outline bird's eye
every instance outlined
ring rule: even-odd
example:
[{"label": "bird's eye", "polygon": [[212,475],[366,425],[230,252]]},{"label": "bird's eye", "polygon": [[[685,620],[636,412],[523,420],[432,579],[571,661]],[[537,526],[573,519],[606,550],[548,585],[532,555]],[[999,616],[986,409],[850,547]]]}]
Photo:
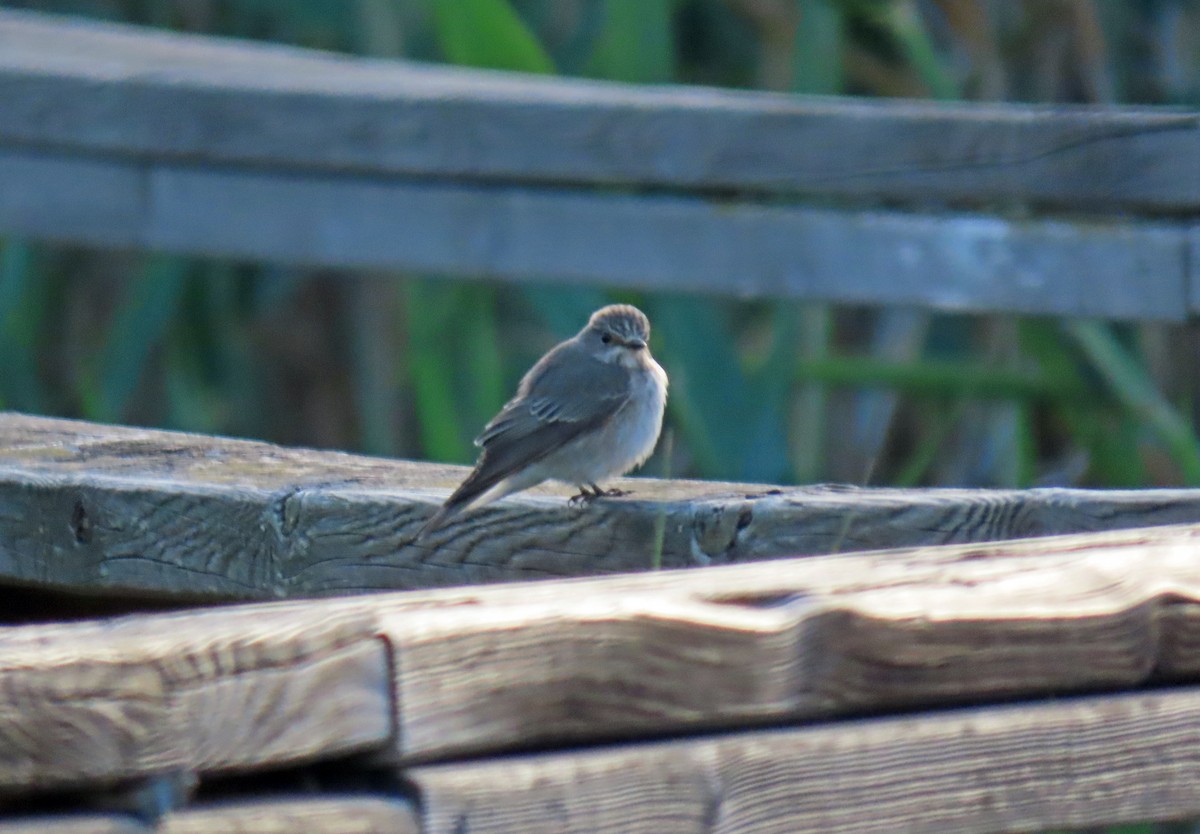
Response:
[{"label": "bird's eye", "polygon": [[610,344],[613,337],[608,333],[604,333],[601,337],[601,341],[605,344]]}]

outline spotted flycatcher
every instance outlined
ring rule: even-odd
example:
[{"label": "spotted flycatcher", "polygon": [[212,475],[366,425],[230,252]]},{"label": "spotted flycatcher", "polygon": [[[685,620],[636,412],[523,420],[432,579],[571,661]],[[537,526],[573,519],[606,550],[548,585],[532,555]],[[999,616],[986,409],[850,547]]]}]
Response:
[{"label": "spotted flycatcher", "polygon": [[[660,432],[668,388],[667,375],[651,355],[648,346],[650,327],[647,317],[632,305],[610,305],[595,312],[580,333],[554,347],[525,374],[515,395],[487,425],[474,443],[483,449],[472,472],[417,535],[423,536],[468,507],[479,506],[550,479],[577,485],[581,492],[571,500],[589,500],[605,494],[596,483],[625,473],[644,462],[652,452]],[[624,494],[614,489],[606,494]]]}]

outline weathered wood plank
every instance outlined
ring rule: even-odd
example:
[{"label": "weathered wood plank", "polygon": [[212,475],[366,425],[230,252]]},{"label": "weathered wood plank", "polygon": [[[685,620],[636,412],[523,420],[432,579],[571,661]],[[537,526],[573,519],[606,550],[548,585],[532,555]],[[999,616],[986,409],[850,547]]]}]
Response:
[{"label": "weathered wood plank", "polygon": [[118,155],[360,173],[375,178],[398,175],[473,180],[646,185],[682,189],[792,192],[856,199],[977,204],[1031,202],[1090,210],[1144,209],[1186,212],[1200,207],[1200,114],[1145,108],[1082,108],[863,101],[674,87],[644,87],[386,62],[7,11],[0,14],[0,144],[64,148]]},{"label": "weathered wood plank", "polygon": [[151,834],[155,830],[139,823],[131,817],[123,815],[108,815],[80,813],[76,814],[32,815],[6,818],[0,817],[0,834]]},{"label": "weathered wood plank", "polygon": [[793,560],[694,572],[450,591],[406,597],[379,608],[380,627],[398,654],[399,754],[409,762],[506,749],[722,726],[739,726],[1045,694],[1134,687],[1156,680],[1187,681],[1200,679],[1200,527],[1195,527]]},{"label": "weathered wood plank", "polygon": [[896,718],[859,720],[799,729],[726,735],[703,739],[414,768],[406,773],[419,792],[425,834],[485,834],[587,832],[591,834],[784,834],[905,831],[911,834],[991,834],[1069,829],[1200,815],[1200,691],[1193,689],[1064,700]]},{"label": "weathered wood plank", "polygon": [[1189,314],[1188,227],[1172,222],[1014,221],[985,216],[843,211],[691,197],[604,194],[518,187],[394,181],[164,165],[152,168],[124,158],[109,162],[0,149],[0,171],[7,196],[0,197],[0,228],[31,237],[310,265],[445,272],[509,280],[537,280],[780,298],[810,298],[842,303],[915,304],[952,310],[1177,320]]},{"label": "weathered wood plank", "polygon": [[464,468],[385,460],[193,435],[0,414],[0,581],[91,593],[149,593],[224,600],[268,599],[643,570],[655,563],[657,523],[665,516],[660,563],[669,568],[891,547],[987,541],[1078,531],[1094,531],[1200,521],[1200,491],[1188,490],[908,490],[829,488],[774,489],[754,485],[634,479],[623,483],[636,493],[630,498],[597,502],[581,511],[566,506],[567,488],[542,487],[464,516],[418,545],[413,540],[417,530],[463,476]]},{"label": "weathered wood plank", "polygon": [[[365,796],[359,797],[324,796],[315,798],[242,801],[189,809],[168,815],[156,830],[160,834],[420,834],[419,820],[412,806],[401,800]],[[0,834],[6,834],[1,827]]]},{"label": "weathered wood plank", "polygon": [[[232,665],[193,660],[191,646],[226,642],[265,651],[267,633],[294,652],[288,634],[318,641],[306,629],[347,622],[381,640],[390,649],[391,705],[381,705],[376,682],[351,698],[320,689],[218,698],[203,720],[171,722],[172,754],[203,767],[268,764],[269,730],[241,732],[241,726],[262,723],[267,701],[296,734],[314,734],[311,746],[348,737],[346,722],[369,722],[379,750],[379,723],[390,723],[385,759],[411,764],[515,750],[885,712],[1200,680],[1200,525],[791,560],[678,572],[281,603],[127,619],[116,623],[16,627],[0,632],[0,739],[15,738],[24,750],[40,738],[42,757],[24,754],[21,784],[82,777],[73,755],[65,765],[57,725],[35,720],[74,709],[71,727],[97,728],[74,746],[114,747],[140,725],[138,713],[100,725],[77,696],[95,691],[120,659],[127,661],[115,678],[134,689],[154,670]],[[87,777],[179,766],[180,758],[94,755]],[[159,635],[193,635],[171,658],[159,659],[179,643]],[[218,757],[205,742],[215,735],[225,745]],[[30,692],[44,693],[39,711]],[[376,718],[391,709],[390,722]]]},{"label": "weathered wood plank", "polygon": [[260,609],[252,611],[214,610],[199,618],[186,614],[73,624],[0,629],[0,793],[95,783],[106,783],[168,771],[209,772],[280,765],[382,746],[392,734],[390,657],[369,616]]},{"label": "weathered wood plank", "polygon": [[401,799],[364,796],[319,796],[306,798],[270,798],[229,801],[191,807],[168,814],[155,825],[143,824],[129,815],[77,814],[53,814],[0,818],[0,834],[164,834],[419,834],[420,830],[416,813],[410,804]]}]

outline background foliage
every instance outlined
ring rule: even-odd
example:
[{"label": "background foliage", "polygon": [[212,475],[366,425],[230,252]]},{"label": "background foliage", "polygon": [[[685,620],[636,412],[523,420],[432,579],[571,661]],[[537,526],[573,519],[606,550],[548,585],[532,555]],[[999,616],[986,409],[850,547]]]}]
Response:
[{"label": "background foliage", "polygon": [[[896,485],[1200,485],[1195,332],[1191,326],[1129,325],[942,314],[912,309],[873,309],[537,286],[490,286],[459,276],[348,273],[88,249],[0,239],[0,406],[11,409],[262,438],[286,443],[466,462],[473,458],[471,439],[545,347],[577,330],[591,310],[610,299],[641,304],[655,324],[654,349],[672,376],[670,460],[651,461],[649,473],[788,483],[824,480]],[[1195,103],[1200,100],[1200,3],[1195,0],[491,0],[44,0],[10,5],[367,54],[640,82],[679,82],[856,95],[1092,102]]]}]

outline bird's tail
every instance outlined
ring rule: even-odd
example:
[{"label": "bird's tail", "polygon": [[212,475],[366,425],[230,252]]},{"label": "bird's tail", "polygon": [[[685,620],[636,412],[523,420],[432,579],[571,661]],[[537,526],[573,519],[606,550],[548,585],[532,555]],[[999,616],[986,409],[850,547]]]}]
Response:
[{"label": "bird's tail", "polygon": [[414,540],[418,542],[425,538],[429,534],[437,530],[448,520],[466,508],[466,501],[453,505],[448,501],[425,523],[417,534]]},{"label": "bird's tail", "polygon": [[419,541],[442,526],[446,522],[473,504],[489,502],[500,495],[489,498],[485,494],[501,480],[501,478],[485,474],[477,467],[451,495],[439,509],[423,526],[413,541]]}]

